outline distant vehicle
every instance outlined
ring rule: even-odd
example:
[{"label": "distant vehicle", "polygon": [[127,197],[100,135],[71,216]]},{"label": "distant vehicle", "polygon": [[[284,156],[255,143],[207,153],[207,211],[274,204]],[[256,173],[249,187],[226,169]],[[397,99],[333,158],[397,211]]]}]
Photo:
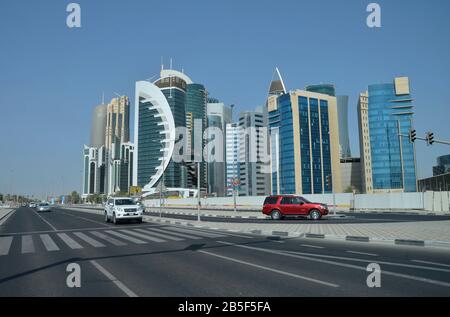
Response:
[{"label": "distant vehicle", "polygon": [[142,221],[143,208],[140,206],[130,198],[126,197],[114,197],[108,199],[104,207],[105,223],[110,221],[116,224],[120,221],[125,220],[135,220],[139,223],[143,222]]},{"label": "distant vehicle", "polygon": [[263,214],[268,215],[274,220],[279,220],[284,218],[287,216],[303,216],[308,217],[313,220],[320,220],[322,216],[327,215],[329,212],[327,204],[315,203],[309,201],[303,197],[291,195],[279,195],[277,196],[269,196],[265,199],[263,209]]},{"label": "distant vehicle", "polygon": [[50,205],[47,203],[39,203],[36,208],[37,211],[40,212],[45,211],[49,211],[47,212],[51,211]]},{"label": "distant vehicle", "polygon": [[36,206],[36,203],[30,203],[29,206],[29,208],[36,208],[37,204]]}]

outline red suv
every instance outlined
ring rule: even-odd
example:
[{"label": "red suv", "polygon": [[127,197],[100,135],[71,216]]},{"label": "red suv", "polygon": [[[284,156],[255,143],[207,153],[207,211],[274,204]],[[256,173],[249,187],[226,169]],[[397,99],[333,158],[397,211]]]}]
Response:
[{"label": "red suv", "polygon": [[282,219],[286,216],[309,216],[310,219],[315,220],[319,220],[323,215],[327,215],[329,213],[327,204],[313,203],[300,196],[286,195],[280,195],[278,196],[269,196],[265,199],[263,209],[263,214],[271,216],[272,220],[277,220]]}]

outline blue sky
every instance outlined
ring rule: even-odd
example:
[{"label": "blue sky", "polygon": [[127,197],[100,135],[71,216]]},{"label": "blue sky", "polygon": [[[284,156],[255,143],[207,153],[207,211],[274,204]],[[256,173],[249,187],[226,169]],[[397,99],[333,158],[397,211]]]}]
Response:
[{"label": "blue sky", "polygon": [[[263,105],[274,68],[279,67],[289,90],[320,82],[335,83],[338,94],[350,95],[349,123],[352,154],[359,156],[356,107],[358,93],[367,89],[368,84],[390,82],[396,76],[409,76],[416,107],[415,124],[419,136],[432,129],[438,138],[450,139],[449,109],[450,105],[450,0],[419,1],[403,0],[377,1],[382,7],[382,28],[373,30],[366,26],[366,6],[372,1],[354,0],[310,0],[306,1],[228,0],[159,1],[139,0],[121,1],[91,0],[80,1],[82,26],[79,30],[66,27],[66,6],[72,1],[54,0],[33,1],[1,0],[0,5],[0,129],[1,141],[0,164],[0,191],[34,195],[59,194],[81,189],[82,146],[89,141],[92,109],[100,102],[103,90],[108,101],[114,97],[114,92],[129,95],[134,103],[134,81],[148,78],[158,73],[162,55],[167,62],[172,56],[175,68],[183,69],[193,80],[204,84],[213,96],[228,104],[235,103],[238,111]],[[430,177],[437,156],[450,153],[450,147],[442,145],[430,147],[421,142],[417,144],[418,177]]]}]

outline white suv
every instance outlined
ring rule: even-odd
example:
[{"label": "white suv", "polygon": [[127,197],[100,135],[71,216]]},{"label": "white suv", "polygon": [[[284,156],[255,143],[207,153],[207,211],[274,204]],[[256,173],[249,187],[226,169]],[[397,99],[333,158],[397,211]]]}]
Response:
[{"label": "white suv", "polygon": [[135,220],[141,224],[142,220],[143,208],[128,197],[114,197],[108,199],[106,203],[104,208],[105,222],[112,221],[115,225],[121,220]]}]

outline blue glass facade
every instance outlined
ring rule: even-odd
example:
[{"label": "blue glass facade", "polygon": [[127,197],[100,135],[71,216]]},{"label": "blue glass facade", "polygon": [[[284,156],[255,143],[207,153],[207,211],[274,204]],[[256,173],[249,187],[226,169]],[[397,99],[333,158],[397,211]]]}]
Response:
[{"label": "blue glass facade", "polygon": [[373,190],[403,190],[407,192],[413,192],[417,190],[414,155],[414,146],[409,141],[407,137],[399,137],[399,126],[401,134],[407,135],[411,129],[413,113],[412,110],[412,100],[410,94],[396,95],[395,84],[384,84],[370,85],[368,91],[369,96],[368,101],[368,110],[369,128],[371,147]]},{"label": "blue glass facade", "polygon": [[[325,179],[329,174],[331,177],[331,158],[329,128],[328,105],[328,101],[304,96],[285,94],[277,98],[277,109],[273,111],[269,112],[269,126],[272,132],[278,128],[279,135],[278,140],[279,144],[278,155],[278,171],[274,170],[272,174],[272,194],[296,194],[296,179],[302,184],[302,194],[325,193],[332,192],[332,184],[326,184]],[[300,153],[295,153],[294,146],[294,124],[299,123],[299,142]],[[291,98],[298,98],[298,118],[293,118]],[[301,179],[298,179],[300,175],[295,175],[295,156],[299,154],[301,165]]]}]

